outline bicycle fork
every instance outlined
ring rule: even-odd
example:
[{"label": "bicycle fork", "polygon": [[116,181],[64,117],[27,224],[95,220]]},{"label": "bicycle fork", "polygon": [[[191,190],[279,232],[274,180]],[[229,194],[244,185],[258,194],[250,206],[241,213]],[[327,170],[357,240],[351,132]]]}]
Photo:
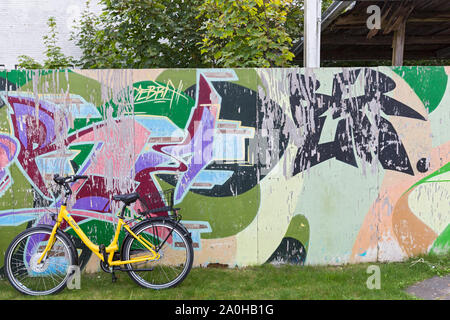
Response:
[{"label": "bicycle fork", "polygon": [[46,259],[48,252],[50,251],[54,244],[56,240],[56,234],[57,230],[59,227],[60,223],[57,222],[54,226],[50,235],[49,239],[45,248],[40,257],[36,262],[38,265],[42,263],[42,260]]}]

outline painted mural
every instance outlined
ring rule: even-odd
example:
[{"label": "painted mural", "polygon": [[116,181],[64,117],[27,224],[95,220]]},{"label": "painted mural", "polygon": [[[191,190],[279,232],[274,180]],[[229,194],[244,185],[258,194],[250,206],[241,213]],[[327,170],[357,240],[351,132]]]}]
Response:
[{"label": "painted mural", "polygon": [[[267,69],[201,69],[0,71],[0,259],[15,234],[38,223],[51,223],[50,214],[56,212],[62,196],[51,180],[54,174],[82,174],[90,177],[71,186],[75,195],[70,206],[73,217],[94,242],[108,244],[111,240],[120,204],[111,199],[114,194],[139,192],[151,207],[164,207],[164,199],[149,194],[174,188],[174,204],[182,210],[183,222],[192,234],[195,251],[195,265],[205,266],[213,262],[234,267],[267,263],[332,264],[378,261],[396,261],[427,252],[447,253],[450,245],[450,67],[381,67],[375,68]],[[99,260],[75,240],[83,268],[90,272],[99,270]],[[132,219],[144,205],[138,201],[127,215]]]}]

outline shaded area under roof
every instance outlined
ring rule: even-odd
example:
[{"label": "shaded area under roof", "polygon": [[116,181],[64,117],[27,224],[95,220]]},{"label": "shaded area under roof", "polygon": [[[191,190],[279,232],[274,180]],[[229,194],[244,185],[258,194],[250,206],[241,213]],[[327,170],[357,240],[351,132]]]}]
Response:
[{"label": "shaded area under roof", "polygon": [[[406,20],[406,28],[404,40],[404,60],[425,60],[450,58],[450,0],[406,0],[402,1],[336,1],[322,14],[321,55],[321,61],[338,60],[392,60],[394,32],[405,18]],[[369,5],[377,5],[381,10],[381,29],[368,30],[366,23],[371,14],[366,12]],[[293,62],[299,62],[303,60],[303,43],[300,43],[292,49],[296,57]]]}]

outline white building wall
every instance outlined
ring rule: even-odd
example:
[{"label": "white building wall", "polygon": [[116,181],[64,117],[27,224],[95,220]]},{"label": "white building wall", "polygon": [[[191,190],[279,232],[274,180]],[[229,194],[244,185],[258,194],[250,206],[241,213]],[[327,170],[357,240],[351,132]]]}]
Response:
[{"label": "white building wall", "polygon": [[[81,52],[72,41],[69,41],[74,19],[78,18],[85,7],[85,0],[0,0],[0,68],[13,69],[18,62],[18,56],[23,55],[27,55],[32,57],[40,63],[45,59],[44,52],[43,36],[48,33],[47,21],[50,16],[55,16],[59,35],[59,45],[64,53],[78,58]],[[96,0],[91,0],[90,9],[96,13],[100,13],[101,8]]]}]

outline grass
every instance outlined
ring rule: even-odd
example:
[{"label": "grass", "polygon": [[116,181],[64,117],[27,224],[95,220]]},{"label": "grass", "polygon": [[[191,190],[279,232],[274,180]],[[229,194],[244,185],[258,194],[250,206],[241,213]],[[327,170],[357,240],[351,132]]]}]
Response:
[{"label": "grass", "polygon": [[[358,264],[339,266],[298,266],[288,265],[276,266],[268,264],[254,267],[238,268],[194,268],[182,284],[175,288],[161,291],[150,290],[139,287],[124,273],[116,273],[120,276],[116,283],[112,283],[110,275],[105,273],[89,274],[83,274],[81,280],[81,290],[64,289],[60,294],[42,297],[30,297],[22,295],[13,289],[5,279],[0,279],[0,300],[109,300],[113,299],[124,300],[192,300],[307,300],[311,299],[320,300],[381,300],[392,300],[417,299],[404,291],[407,287],[423,280],[436,276],[443,276],[450,273],[449,263],[450,255],[442,256],[428,255],[403,262],[391,263]],[[380,267],[381,281],[381,289],[367,289],[366,281],[371,274],[366,273],[369,265],[376,265]]]}]

